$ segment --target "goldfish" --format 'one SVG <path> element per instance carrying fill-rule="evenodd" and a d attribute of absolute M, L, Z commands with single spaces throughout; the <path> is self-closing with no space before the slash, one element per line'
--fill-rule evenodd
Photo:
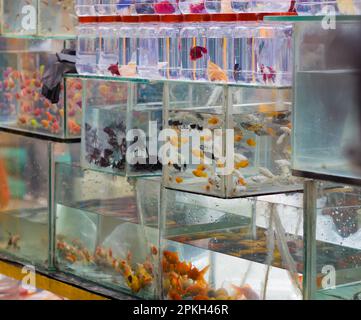
<path fill-rule="evenodd" d="M 188 264 L 185 262 L 180 262 L 176 264 L 175 269 L 176 272 L 181 275 L 186 275 L 191 269 L 191 265 L 189 262 Z"/>
<path fill-rule="evenodd" d="M 219 118 L 220 117 L 214 116 L 210 117 L 208 120 L 208 124 L 213 126 L 217 125 L 221 122 Z"/>
<path fill-rule="evenodd" d="M 196 296 L 192 299 L 196 301 L 199 300 L 210 300 L 210 298 L 208 296 L 204 295 L 198 295 Z"/>
<path fill-rule="evenodd" d="M 256 143 L 254 139 L 251 138 L 246 141 L 249 146 L 251 147 L 255 147 L 256 145 Z"/>
<path fill-rule="evenodd" d="M 207 173 L 201 170 L 193 170 L 192 172 L 194 176 L 199 177 L 206 178 L 208 177 Z"/>
<path fill-rule="evenodd" d="M 188 277 L 193 280 L 196 281 L 200 280 L 203 281 L 204 281 L 204 276 L 207 272 L 210 266 L 209 265 L 199 271 L 198 268 L 194 267 L 188 272 Z"/>
<path fill-rule="evenodd" d="M 128 286 L 132 291 L 132 292 L 137 293 L 140 291 L 141 287 L 140 282 L 138 278 L 138 277 L 133 274 L 131 274 L 125 278 Z"/>
<path fill-rule="evenodd" d="M 168 262 L 172 264 L 177 264 L 179 261 L 179 257 L 177 252 L 174 252 L 165 250 L 164 252 L 163 250 L 163 255 L 167 261 Z"/>
<path fill-rule="evenodd" d="M 243 138 L 243 135 L 239 134 L 236 134 L 234 137 L 234 141 L 236 142 L 240 142 Z"/>
<path fill-rule="evenodd" d="M 247 184 L 243 178 L 239 178 L 238 180 L 238 184 L 244 186 L 248 185 Z"/>
<path fill-rule="evenodd" d="M 180 177 L 176 177 L 175 179 L 176 183 L 180 184 L 181 183 L 185 180 L 184 179 Z"/>
<path fill-rule="evenodd" d="M 10 190 L 8 182 L 8 176 L 5 164 L 1 158 L 0 160 L 0 209 L 6 208 L 8 206 L 10 199 Z"/>
<path fill-rule="evenodd" d="M 68 120 L 68 123 L 71 135 L 72 134 L 79 134 L 81 131 L 81 126 L 77 124 L 74 120 Z"/>
<path fill-rule="evenodd" d="M 45 120 L 41 120 L 41 125 L 42 123 L 43 127 L 47 129 L 49 126 L 49 121 Z"/>
<path fill-rule="evenodd" d="M 58 123 L 57 122 L 53 122 L 52 127 L 51 128 L 52 132 L 57 133 L 58 132 L 60 128 Z"/>
<path fill-rule="evenodd" d="M 18 120 L 20 123 L 21 124 L 26 124 L 27 120 L 25 116 L 20 116 L 18 119 Z"/>
<path fill-rule="evenodd" d="M 150 249 L 152 255 L 157 255 L 158 254 L 158 250 L 156 246 L 152 245 Z"/>
<path fill-rule="evenodd" d="M 52 121 L 53 119 L 53 117 L 50 112 L 46 111 L 48 112 L 45 112 L 45 114 L 47 117 L 48 121 Z"/>
<path fill-rule="evenodd" d="M 192 48 L 191 47 L 190 54 L 190 60 L 195 61 L 203 57 L 203 54 L 207 54 L 208 52 L 208 50 L 204 47 L 200 46 L 196 46 Z"/>
<path fill-rule="evenodd" d="M 240 161 L 235 163 L 235 169 L 245 168 L 248 167 L 249 163 L 249 161 L 247 160 L 242 160 Z"/>
<path fill-rule="evenodd" d="M 203 296 L 207 294 L 208 290 L 207 286 L 204 282 L 200 282 L 189 286 L 185 291 L 185 294 L 193 296 L 203 295 Z"/>
<path fill-rule="evenodd" d="M 152 283 L 153 279 L 153 278 L 148 272 L 142 264 L 138 264 L 137 266 L 136 275 L 139 281 L 141 289 L 142 287 L 143 289 L 146 285 L 147 286 Z"/>
<path fill-rule="evenodd" d="M 174 300 L 182 300 L 182 298 L 178 293 L 176 290 L 170 290 L 168 293 L 168 295 L 169 299 Z"/>
<path fill-rule="evenodd" d="M 64 117 L 64 111 L 65 110 L 61 109 L 59 111 L 60 116 L 63 117 Z"/>
<path fill-rule="evenodd" d="M 245 285 L 241 287 L 240 287 L 233 285 L 232 286 L 236 298 L 240 299 L 244 298 L 248 300 L 259 300 L 260 298 L 258 294 L 252 289 L 250 285 Z"/>
<path fill-rule="evenodd" d="M 223 70 L 216 64 L 210 61 L 209 62 L 207 70 L 208 72 L 208 77 L 210 81 L 223 81 L 227 82 L 228 80 L 227 74 L 226 74 L 224 70 Z"/>
<path fill-rule="evenodd" d="M 203 164 L 200 164 L 198 165 L 196 170 L 205 171 L 207 168 L 207 166 Z"/>
<path fill-rule="evenodd" d="M 70 253 L 64 258 L 67 260 L 72 263 L 75 263 L 77 260 L 76 256 L 74 254 L 70 254 Z"/>

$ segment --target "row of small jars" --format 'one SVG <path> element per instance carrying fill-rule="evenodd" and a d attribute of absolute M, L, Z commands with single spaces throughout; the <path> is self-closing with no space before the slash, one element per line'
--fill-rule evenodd
<path fill-rule="evenodd" d="M 185 24 L 163 23 L 151 23 L 145 24 L 129 23 L 113 24 L 109 23 L 99 24 L 82 24 L 78 29 L 77 52 L 77 69 L 80 74 L 95 74 L 105 76 L 136 77 L 152 79 L 175 79 L 251 83 L 273 85 L 290 85 L 292 76 L 292 29 L 291 25 L 248 22 L 237 23 L 233 22 L 221 22 L 219 23 L 189 23 Z"/>
<path fill-rule="evenodd" d="M 326 14 L 331 11 L 337 14 L 361 14 L 361 0 L 348 0 L 344 1 L 332 0 L 76 0 L 75 9 L 78 16 L 101 16 L 124 15 L 161 14 L 194 14 L 217 13 L 229 13 L 233 12 L 238 13 L 246 12 L 251 13 L 270 12 L 286 12 L 291 11 L 296 12 L 300 15 L 309 15 Z"/>

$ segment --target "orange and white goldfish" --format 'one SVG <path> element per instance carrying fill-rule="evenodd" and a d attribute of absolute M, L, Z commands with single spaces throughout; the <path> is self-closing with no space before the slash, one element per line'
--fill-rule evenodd
<path fill-rule="evenodd" d="M 209 175 L 205 172 L 201 170 L 196 169 L 198 170 L 193 170 L 192 172 L 194 176 L 202 178 L 207 178 L 208 176 Z"/>
<path fill-rule="evenodd" d="M 250 287 L 252 286 L 248 285 L 248 284 L 241 287 L 233 285 L 232 284 L 233 291 L 234 289 L 234 294 L 237 299 L 257 300 L 261 299 L 260 298 L 258 294 Z"/>
<path fill-rule="evenodd" d="M 257 146 L 256 145 L 256 141 L 253 139 L 251 138 L 246 141 L 248 145 L 248 146 L 253 147 Z"/>

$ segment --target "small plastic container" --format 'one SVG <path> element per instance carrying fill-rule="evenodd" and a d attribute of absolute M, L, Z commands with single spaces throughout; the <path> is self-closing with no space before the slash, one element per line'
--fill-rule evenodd
<path fill-rule="evenodd" d="M 159 29 L 158 25 L 154 24 L 142 24 L 139 29 L 137 35 L 138 46 L 137 63 L 138 72 L 139 76 L 147 78 L 159 78 L 159 40 Z"/>
<path fill-rule="evenodd" d="M 239 82 L 248 83 L 255 82 L 255 76 L 253 70 L 257 69 L 256 68 L 256 63 L 254 51 L 255 45 L 255 32 L 257 25 L 255 22 L 247 22 L 237 26 L 233 29 L 234 47 L 234 75 L 233 75 L 235 82 Z"/>
<path fill-rule="evenodd" d="M 112 16 L 116 15 L 116 4 L 117 0 L 95 0 L 96 4 L 95 5 L 95 10 L 97 15 L 100 16 Z"/>
<path fill-rule="evenodd" d="M 186 79 L 193 80 L 208 80 L 207 70 L 208 60 L 209 58 L 207 46 L 207 24 L 190 21 L 190 23 L 184 23 L 182 28 L 180 32 L 181 50 L 181 77 Z"/>
<path fill-rule="evenodd" d="M 86 16 L 95 16 L 95 5 L 97 0 L 76 0 L 75 3 L 75 11 L 78 17 Z"/>
<path fill-rule="evenodd" d="M 252 67 L 256 67 L 253 71 L 255 74 L 255 78 L 256 82 L 265 85 L 292 85 L 292 26 L 286 24 L 276 25 L 263 23 L 255 29 L 254 47 L 251 49 L 255 56 L 251 58 L 255 61 Z"/>
<path fill-rule="evenodd" d="M 99 27 L 100 47 L 100 51 L 98 63 L 98 72 L 103 75 L 117 75 L 117 70 L 113 70 L 112 68 L 118 65 L 119 59 L 119 25 L 113 24 L 109 24 L 105 23 Z"/>
<path fill-rule="evenodd" d="M 115 0 L 116 10 L 116 14 L 119 15 L 130 15 L 134 13 L 134 2 L 131 0 Z"/>
<path fill-rule="evenodd" d="M 136 37 L 139 24 L 137 24 L 138 20 L 136 16 L 131 16 L 129 17 L 123 18 L 123 22 L 126 22 L 120 26 L 118 35 L 119 39 L 119 57 L 118 61 L 119 65 L 119 72 L 120 76 L 129 77 L 136 76 L 137 74 L 137 37 Z"/>
<path fill-rule="evenodd" d="M 135 0 L 135 10 L 136 14 L 141 15 L 155 14 L 154 5 L 154 0 Z"/>
<path fill-rule="evenodd" d="M 154 10 L 156 14 L 178 14 L 179 12 L 178 5 L 178 1 L 176 0 L 155 0 L 154 3 Z"/>
<path fill-rule="evenodd" d="M 162 24 L 159 27 L 159 72 L 162 78 L 173 79 L 178 79 L 180 76 L 180 66 L 181 68 L 180 51 L 179 49 L 180 45 L 179 37 L 181 26 L 181 16 L 170 15 L 168 16 L 164 16 L 165 19 L 161 19 Z"/>
<path fill-rule="evenodd" d="M 291 0 L 282 0 L 278 1 L 270 0 L 232 0 L 231 5 L 234 12 L 250 12 L 254 13 L 267 12 L 288 12 L 291 7 Z"/>
<path fill-rule="evenodd" d="M 206 7 L 205 4 L 205 0 L 179 0 L 178 4 L 180 11 L 184 14 L 203 14 L 207 13 Z"/>
<path fill-rule="evenodd" d="M 77 38 L 76 67 L 79 74 L 97 74 L 97 56 L 99 48 L 98 42 L 98 28 L 97 24 L 91 24 L 83 24 L 78 27 L 77 30 L 78 37 Z"/>
<path fill-rule="evenodd" d="M 207 69 L 208 80 L 211 81 L 230 82 L 234 82 L 234 69 L 235 65 L 234 60 L 234 42 L 233 38 L 234 22 L 237 18 L 237 14 L 219 14 L 217 15 L 211 15 L 212 22 L 207 29 L 207 47 L 209 57 Z"/>

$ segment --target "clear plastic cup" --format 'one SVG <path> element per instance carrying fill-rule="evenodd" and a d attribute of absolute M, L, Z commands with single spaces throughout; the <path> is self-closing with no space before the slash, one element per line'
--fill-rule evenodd
<path fill-rule="evenodd" d="M 77 39 L 76 62 L 76 67 L 79 74 L 97 74 L 97 57 L 99 49 L 98 46 L 98 28 L 97 24 L 89 24 L 84 24 L 80 25 L 77 29 Z"/>

